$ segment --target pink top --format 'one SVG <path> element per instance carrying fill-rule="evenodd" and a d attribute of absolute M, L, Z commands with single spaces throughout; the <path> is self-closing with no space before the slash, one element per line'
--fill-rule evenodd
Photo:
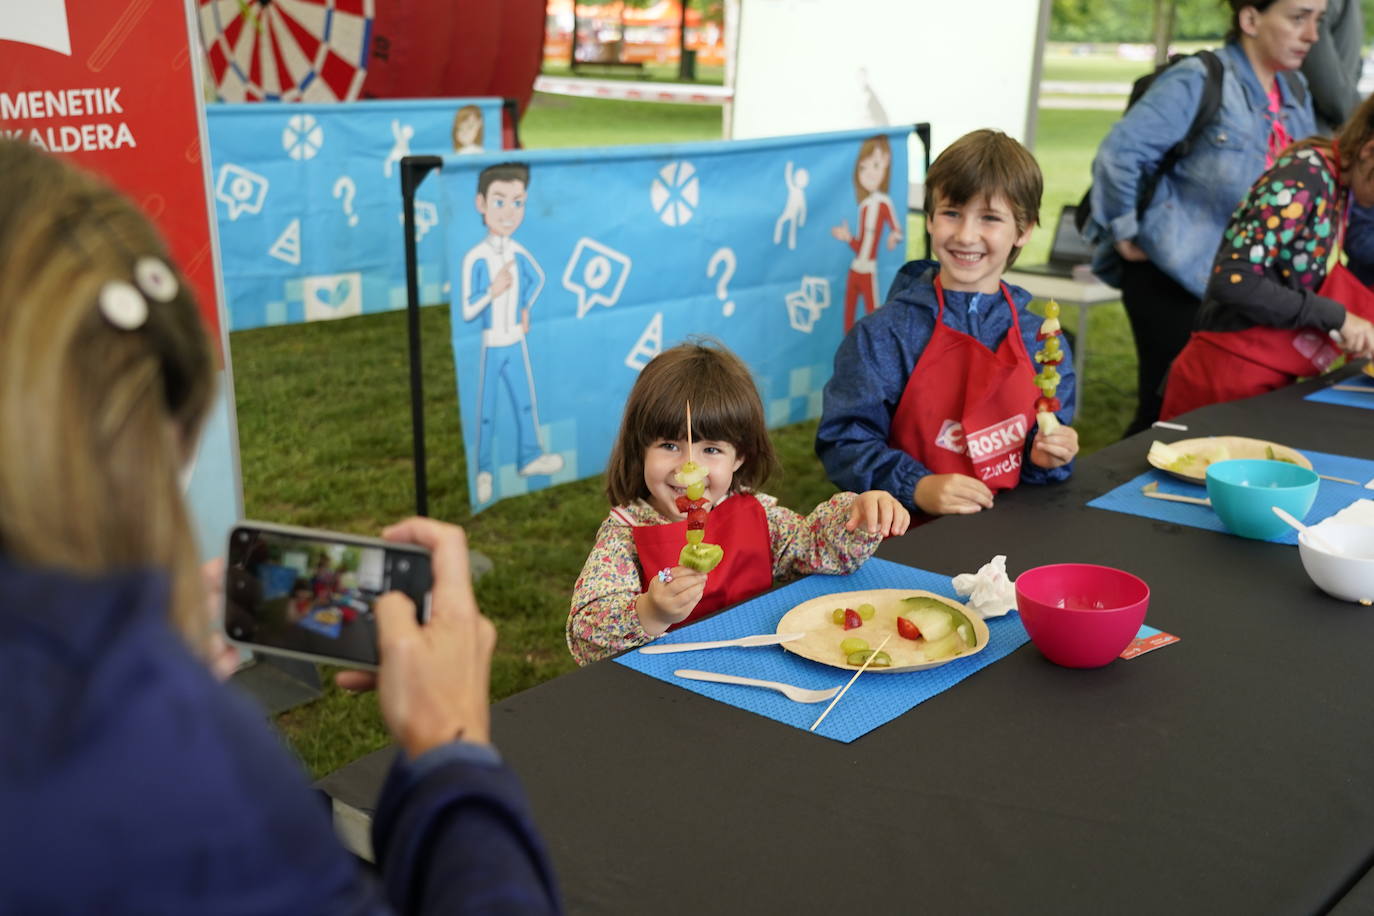
<path fill-rule="evenodd" d="M 1280 85 L 1280 80 L 1276 77 L 1271 84 L 1268 94 L 1268 111 L 1270 119 L 1271 128 L 1268 138 L 1268 147 L 1266 157 L 1266 167 L 1272 166 L 1279 154 L 1293 141 L 1280 117 L 1282 103 Z"/>

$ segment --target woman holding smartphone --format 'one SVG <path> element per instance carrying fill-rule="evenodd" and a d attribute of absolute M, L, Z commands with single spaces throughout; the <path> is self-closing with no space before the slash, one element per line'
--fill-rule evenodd
<path fill-rule="evenodd" d="M 0 666 L 16 683 L 0 712 L 0 913 L 463 912 L 476 905 L 539 913 L 559 910 L 550 869 L 518 786 L 489 743 L 488 678 L 495 633 L 472 599 L 462 530 L 419 518 L 388 529 L 385 536 L 431 549 L 435 576 L 431 622 L 421 627 L 410 600 L 392 593 L 376 604 L 383 663 L 376 677 L 382 714 L 402 749 L 376 809 L 373 835 L 383 888 L 336 842 L 328 812 L 255 708 L 217 683 L 208 667 L 221 657 L 178 480 L 212 400 L 212 354 L 191 295 L 149 224 L 127 200 L 89 176 L 21 142 L 0 140 L 0 592 Z M 351 688 L 373 684 L 372 674 L 343 678 Z"/>

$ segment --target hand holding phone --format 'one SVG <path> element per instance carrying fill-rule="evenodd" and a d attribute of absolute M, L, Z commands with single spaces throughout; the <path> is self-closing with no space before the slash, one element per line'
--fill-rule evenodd
<path fill-rule="evenodd" d="M 410 757 L 458 738 L 475 743 L 490 743 L 489 669 L 496 638 L 495 627 L 481 614 L 472 591 L 466 537 L 461 528 L 424 518 L 413 518 L 385 530 L 387 540 L 415 542 L 432 552 L 434 583 L 430 619 L 423 625 L 416 625 L 412 603 L 401 595 L 387 595 L 377 605 L 382 664 L 376 677 L 382 715 L 393 735 Z M 346 685 L 345 673 L 339 674 L 340 684 Z"/>
<path fill-rule="evenodd" d="M 377 597 L 394 590 L 410 597 L 420 624 L 427 618 L 432 577 L 429 553 L 424 547 L 340 533 L 245 521 L 230 532 L 225 578 L 225 631 L 232 641 L 258 651 L 329 663 L 375 668 L 378 662 L 376 608 Z"/>

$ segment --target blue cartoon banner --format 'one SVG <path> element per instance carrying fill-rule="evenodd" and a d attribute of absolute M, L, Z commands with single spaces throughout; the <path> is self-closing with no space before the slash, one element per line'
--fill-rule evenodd
<path fill-rule="evenodd" d="M 758 383 L 771 426 L 817 417 L 835 350 L 852 319 L 878 307 L 905 253 L 908 130 L 895 128 L 744 141 L 446 157 L 441 175 L 450 276 L 453 343 L 472 504 L 478 510 L 495 500 L 601 472 L 614 442 L 624 401 L 639 370 L 658 352 L 695 334 L 716 336 L 748 362 Z"/>
<path fill-rule="evenodd" d="M 501 148 L 501 98 L 381 101 L 313 105 L 282 103 L 206 105 L 214 199 L 230 330 L 330 319 L 403 308 L 406 298 L 399 160 L 405 155 L 480 153 L 484 143 Z M 422 188 L 415 204 L 422 303 L 437 304 L 449 299 L 436 190 Z"/>

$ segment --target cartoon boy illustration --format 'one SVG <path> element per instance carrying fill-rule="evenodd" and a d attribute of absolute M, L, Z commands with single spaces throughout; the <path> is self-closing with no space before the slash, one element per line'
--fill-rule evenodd
<path fill-rule="evenodd" d="M 462 317 L 467 322 L 485 314 L 480 367 L 476 494 L 479 504 L 489 502 L 493 495 L 493 427 L 499 399 L 503 395 L 515 415 L 518 474 L 526 476 L 557 473 L 565 464 L 561 455 L 545 452 L 539 438 L 536 394 L 526 342 L 530 309 L 545 283 L 544 273 L 531 254 L 512 237 L 524 219 L 530 168 L 523 163 L 505 163 L 488 167 L 480 173 L 475 203 L 489 234 L 466 253 L 462 266 Z"/>

